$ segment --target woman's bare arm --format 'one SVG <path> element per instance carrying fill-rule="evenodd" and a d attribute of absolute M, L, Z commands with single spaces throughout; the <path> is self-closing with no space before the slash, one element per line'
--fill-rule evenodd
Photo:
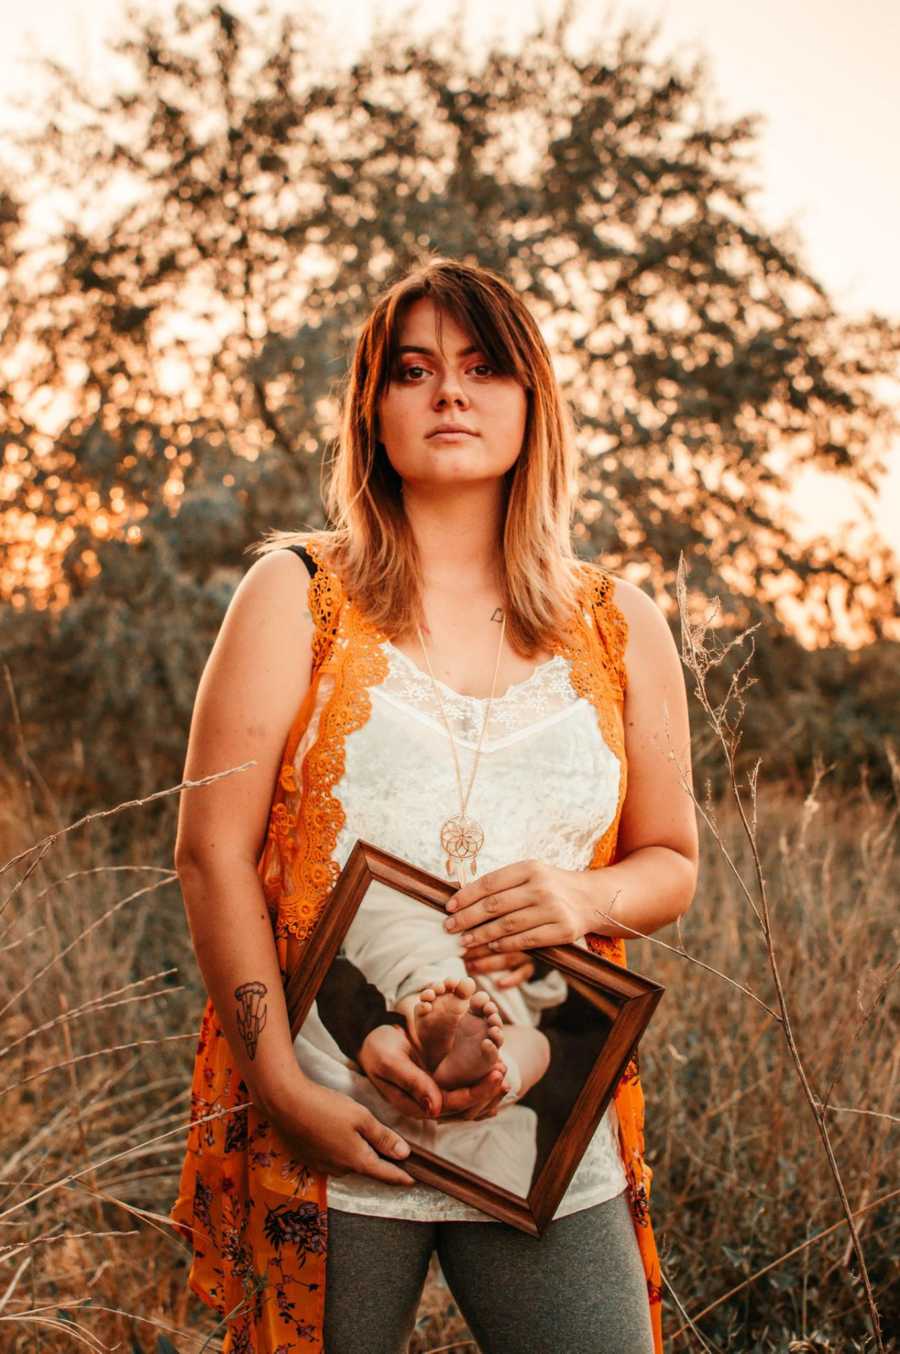
<path fill-rule="evenodd" d="M 273 935 L 257 867 L 285 738 L 310 683 L 313 624 L 307 603 L 308 573 L 300 558 L 284 550 L 258 558 L 241 581 L 231 601 L 202 676 L 194 705 L 184 776 L 194 780 L 252 760 L 257 764 L 204 787 L 182 792 L 174 857 L 197 961 L 238 1069 L 256 1104 L 265 1109 L 298 1074 Z"/>

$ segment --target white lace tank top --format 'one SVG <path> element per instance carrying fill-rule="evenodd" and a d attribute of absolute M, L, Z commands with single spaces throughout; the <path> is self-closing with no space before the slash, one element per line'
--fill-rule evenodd
<path fill-rule="evenodd" d="M 573 691 L 567 658 L 556 654 L 493 701 L 468 810 L 485 828 L 485 843 L 478 857 L 478 874 L 530 857 L 571 870 L 588 868 L 595 844 L 614 817 L 619 787 L 620 764 L 601 736 L 594 706 Z M 458 792 L 451 750 L 429 675 L 389 641 L 382 642 L 389 668 L 383 681 L 370 687 L 371 715 L 345 738 L 345 771 L 333 790 L 346 815 L 333 856 L 342 868 L 359 837 L 445 878 L 444 856 L 439 839 L 440 822 L 458 807 Z M 414 1220 L 488 1221 L 486 1213 L 424 1184 L 396 1187 L 356 1173 L 327 1178 L 328 1206 L 348 1212 Z M 613 1198 L 627 1187 L 619 1149 L 615 1107 L 610 1103 L 554 1215 L 559 1217 Z M 464 696 L 439 681 L 444 710 L 455 735 L 463 785 L 467 784 L 487 705 L 486 698 Z M 323 682 L 294 763 L 298 766 L 316 735 L 319 714 L 331 687 Z"/>

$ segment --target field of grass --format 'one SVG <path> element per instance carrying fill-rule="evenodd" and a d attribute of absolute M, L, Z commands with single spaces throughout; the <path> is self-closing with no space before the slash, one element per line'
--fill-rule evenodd
<path fill-rule="evenodd" d="M 90 822 L 13 861 L 16 855 L 68 823 L 38 783 L 7 777 L 0 830 L 5 869 L 0 904 L 0 1083 L 4 1105 L 0 1131 L 0 1347 L 15 1354 L 94 1350 L 214 1352 L 222 1344 L 213 1317 L 185 1288 L 186 1254 L 165 1220 L 179 1172 L 197 1025 L 203 1000 L 176 877 L 170 867 L 173 814 L 148 831 L 142 806 Z M 832 1173 L 780 1021 L 764 1008 L 778 1005 L 765 943 L 737 874 L 754 895 L 754 857 L 733 801 L 710 805 L 717 831 L 704 825 L 701 877 L 695 901 L 680 926 L 629 945 L 629 963 L 668 989 L 641 1046 L 649 1159 L 655 1170 L 651 1204 L 664 1275 L 667 1349 L 812 1352 L 871 1349 L 863 1289 Z M 826 779 L 805 799 L 777 785 L 761 785 L 755 838 L 768 889 L 773 941 L 797 1046 L 813 1095 L 832 1108 L 824 1115 L 849 1204 L 854 1211 L 887 1348 L 900 1324 L 897 1272 L 897 1093 L 900 1053 L 897 1038 L 897 805 L 865 793 L 830 795 Z M 432 1270 L 410 1351 L 476 1350 L 437 1270 Z M 712 1303 L 714 1308 L 676 1339 L 677 1329 Z"/>

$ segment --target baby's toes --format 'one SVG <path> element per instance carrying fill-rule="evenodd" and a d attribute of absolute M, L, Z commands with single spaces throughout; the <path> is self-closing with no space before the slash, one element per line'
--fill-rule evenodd
<path fill-rule="evenodd" d="M 496 1043 L 491 1037 L 486 1037 L 481 1044 L 481 1050 L 487 1060 L 491 1063 L 496 1062 L 499 1056 L 498 1049 Z"/>
<path fill-rule="evenodd" d="M 486 1034 L 486 1038 L 491 1041 L 498 1048 L 502 1046 L 504 1040 L 502 1023 L 498 1022 L 497 1025 L 489 1025 Z"/>
<path fill-rule="evenodd" d="M 469 1010 L 473 1014 L 484 1018 L 488 1013 L 488 1007 L 491 1006 L 496 1011 L 496 1005 L 492 1000 L 489 994 L 483 990 L 474 991 L 474 981 L 470 979 L 465 980 L 472 982 L 472 988 L 473 994 L 470 1001 Z"/>
<path fill-rule="evenodd" d="M 450 983 L 450 985 L 457 996 L 464 998 L 469 998 L 475 993 L 476 985 L 474 980 L 470 977 L 466 976 Z"/>

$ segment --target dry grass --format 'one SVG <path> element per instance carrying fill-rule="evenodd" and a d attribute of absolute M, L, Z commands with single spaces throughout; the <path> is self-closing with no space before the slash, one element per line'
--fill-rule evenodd
<path fill-rule="evenodd" d="M 775 784 L 762 788 L 751 842 L 732 799 L 708 806 L 699 892 L 681 928 L 629 944 L 629 962 L 668 987 L 642 1048 L 649 1160 L 655 1169 L 653 1214 L 667 1287 L 666 1330 L 670 1337 L 682 1323 L 676 1304 L 691 1315 L 713 1308 L 671 1343 L 671 1349 L 818 1352 L 870 1349 L 864 1289 L 819 1134 L 779 1020 L 728 983 L 657 941 L 679 947 L 753 991 L 773 1010 L 779 1005 L 766 943 L 735 873 L 751 886 L 758 864 L 767 882 L 770 930 L 800 1059 L 825 1122 L 850 1206 L 854 1211 L 887 1349 L 900 1324 L 896 1274 L 897 1200 L 877 1201 L 896 1190 L 898 1050 L 896 985 L 897 805 L 866 793 L 831 794 L 826 777 L 804 801 Z M 186 1290 L 186 1255 L 165 1220 L 178 1178 L 193 1053 L 202 998 L 176 879 L 170 869 L 171 819 L 146 836 L 139 807 L 60 836 L 46 853 L 29 852 L 3 873 L 0 897 L 0 1161 L 0 1347 L 14 1354 L 53 1354 L 78 1348 L 189 1352 L 220 1348 L 212 1317 Z M 32 776 L 7 779 L 0 845 L 5 860 L 60 826 L 62 815 Z M 450 1347 L 473 1354 L 475 1346 L 433 1264 L 410 1354 Z M 802 1244 L 837 1223 L 823 1240 Z"/>
<path fill-rule="evenodd" d="M 109 830 L 103 822 L 61 839 L 5 907 L 0 938 L 3 1115 L 0 1302 L 0 1347 L 25 1354 L 73 1349 L 82 1331 L 86 1347 L 155 1350 L 161 1333 L 179 1350 L 199 1350 L 213 1322 L 185 1288 L 185 1254 L 162 1219 L 174 1194 L 187 1109 L 187 1089 L 201 997 L 177 886 L 166 869 L 145 862 L 166 859 L 166 839 L 142 840 L 138 809 L 132 849 L 116 852 L 123 865 L 111 870 Z M 654 1168 L 653 1213 L 666 1277 L 688 1312 L 696 1312 L 751 1274 L 840 1218 L 832 1184 L 778 1025 L 744 995 L 651 940 L 630 944 L 630 963 L 668 988 L 642 1050 L 642 1068 L 648 1100 L 647 1149 Z M 834 1146 L 851 1204 L 863 1208 L 895 1185 L 897 1116 L 896 992 L 886 981 L 896 960 L 896 809 L 865 795 L 830 797 L 824 787 L 806 804 L 772 786 L 761 797 L 757 837 L 770 887 L 782 968 L 803 1058 L 817 1094 L 842 1109 L 829 1115 Z M 698 1328 L 713 1348 L 783 1350 L 789 1338 L 810 1340 L 814 1351 L 862 1348 L 866 1317 L 844 1226 L 709 1313 Z M 706 832 L 700 886 L 680 937 L 689 951 L 773 1001 L 763 946 L 718 845 Z M 886 1336 L 900 1321 L 897 1293 L 889 1288 L 897 1239 L 896 1211 L 891 1204 L 866 1212 L 859 1225 Z M 452 1343 L 474 1350 L 447 1291 L 433 1272 L 411 1348 L 414 1354 Z M 736 867 L 747 873 L 753 862 L 732 804 L 716 807 L 719 830 Z M 21 846 L 22 801 L 11 784 L 4 803 L 15 808 L 2 826 L 5 857 Z M 680 1322 L 670 1304 L 665 1322 L 670 1335 Z M 24 863 L 4 875 L 7 896 Z M 702 1347 L 691 1334 L 674 1348 Z M 660 937 L 678 943 L 672 928 Z"/>

